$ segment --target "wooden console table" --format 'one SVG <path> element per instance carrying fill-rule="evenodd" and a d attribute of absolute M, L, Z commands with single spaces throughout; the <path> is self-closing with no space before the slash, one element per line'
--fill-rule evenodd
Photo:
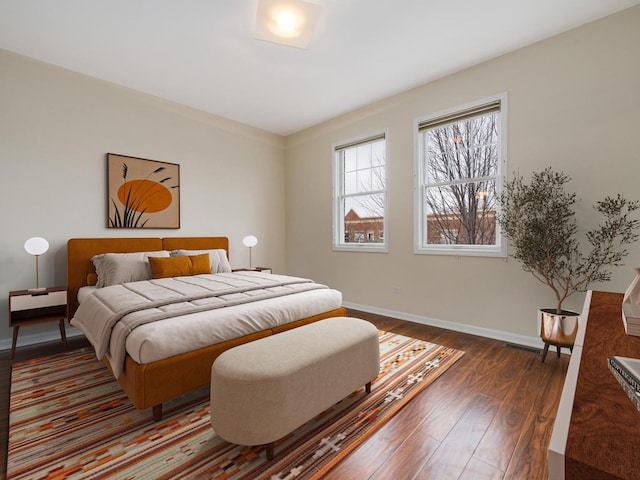
<path fill-rule="evenodd" d="M 624 330 L 621 314 L 623 294 L 589 291 L 580 320 L 581 324 L 568 370 L 549 448 L 549 480 L 608 479 L 640 479 L 640 414 L 607 368 L 607 358 L 612 355 L 640 358 L 640 337 L 627 335 Z"/>

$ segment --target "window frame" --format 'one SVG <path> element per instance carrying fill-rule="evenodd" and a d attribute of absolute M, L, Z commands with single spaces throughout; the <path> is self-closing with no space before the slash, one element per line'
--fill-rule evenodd
<path fill-rule="evenodd" d="M 420 125 L 442 117 L 454 116 L 491 103 L 499 102 L 499 140 L 497 172 L 495 176 L 496 194 L 498 198 L 503 187 L 503 179 L 507 171 L 507 92 L 498 94 L 414 119 L 414 254 L 461 256 L 502 257 L 507 257 L 507 241 L 496 219 L 496 245 L 434 244 L 425 244 L 426 221 L 424 195 L 426 183 L 424 182 L 425 172 L 423 160 L 425 156 L 424 147 L 424 133 L 420 131 Z M 496 203 L 496 218 L 499 216 L 500 206 Z M 484 177 L 473 177 L 479 179 Z"/>
<path fill-rule="evenodd" d="M 389 207 L 388 202 L 388 162 L 389 140 L 388 130 L 377 130 L 377 131 L 340 141 L 332 144 L 332 156 L 333 180 L 332 195 L 333 201 L 332 212 L 333 218 L 332 247 L 333 251 L 366 252 L 388 253 L 388 238 L 387 231 Z M 371 190 L 372 193 L 381 194 L 384 201 L 384 212 L 382 221 L 384 234 L 380 243 L 355 243 L 345 243 L 345 237 L 344 218 L 347 212 L 343 212 L 343 199 L 349 196 L 344 193 L 344 156 L 340 154 L 347 149 L 375 142 L 384 140 L 384 165 L 385 185 L 383 190 Z M 367 228 L 364 233 L 365 237 L 368 230 Z"/>

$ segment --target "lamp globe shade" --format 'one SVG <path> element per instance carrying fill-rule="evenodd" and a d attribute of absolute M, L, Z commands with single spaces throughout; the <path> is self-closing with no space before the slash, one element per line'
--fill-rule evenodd
<path fill-rule="evenodd" d="M 257 245 L 258 241 L 256 237 L 252 235 L 248 235 L 243 238 L 243 242 L 244 246 L 251 248 Z"/>
<path fill-rule="evenodd" d="M 41 237 L 32 237 L 25 242 L 24 247 L 27 252 L 32 255 L 40 255 L 45 253 L 49 249 L 49 244 L 47 240 Z"/>

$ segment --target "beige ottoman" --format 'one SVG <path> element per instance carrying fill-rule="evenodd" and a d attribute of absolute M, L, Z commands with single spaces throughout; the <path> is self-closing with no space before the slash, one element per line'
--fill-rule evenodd
<path fill-rule="evenodd" d="M 211 381 L 211 422 L 216 434 L 228 442 L 241 445 L 267 445 L 267 459 L 273 459 L 274 443 L 364 385 L 370 391 L 371 382 L 379 373 L 379 345 L 377 328 L 369 322 L 351 317 L 335 317 L 316 322 L 232 348 L 219 356 L 213 363 Z"/>

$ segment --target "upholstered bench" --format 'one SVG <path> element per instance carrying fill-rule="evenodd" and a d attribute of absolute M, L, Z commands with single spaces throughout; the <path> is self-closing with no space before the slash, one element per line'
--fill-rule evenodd
<path fill-rule="evenodd" d="M 273 459 L 275 441 L 287 435 L 353 392 L 366 385 L 366 391 L 370 393 L 371 383 L 379 373 L 379 345 L 377 328 L 369 322 L 351 317 L 333 317 L 235 347 L 221 354 L 213 363 L 211 381 L 211 422 L 216 434 L 228 442 L 241 445 L 267 445 L 267 459 Z"/>

